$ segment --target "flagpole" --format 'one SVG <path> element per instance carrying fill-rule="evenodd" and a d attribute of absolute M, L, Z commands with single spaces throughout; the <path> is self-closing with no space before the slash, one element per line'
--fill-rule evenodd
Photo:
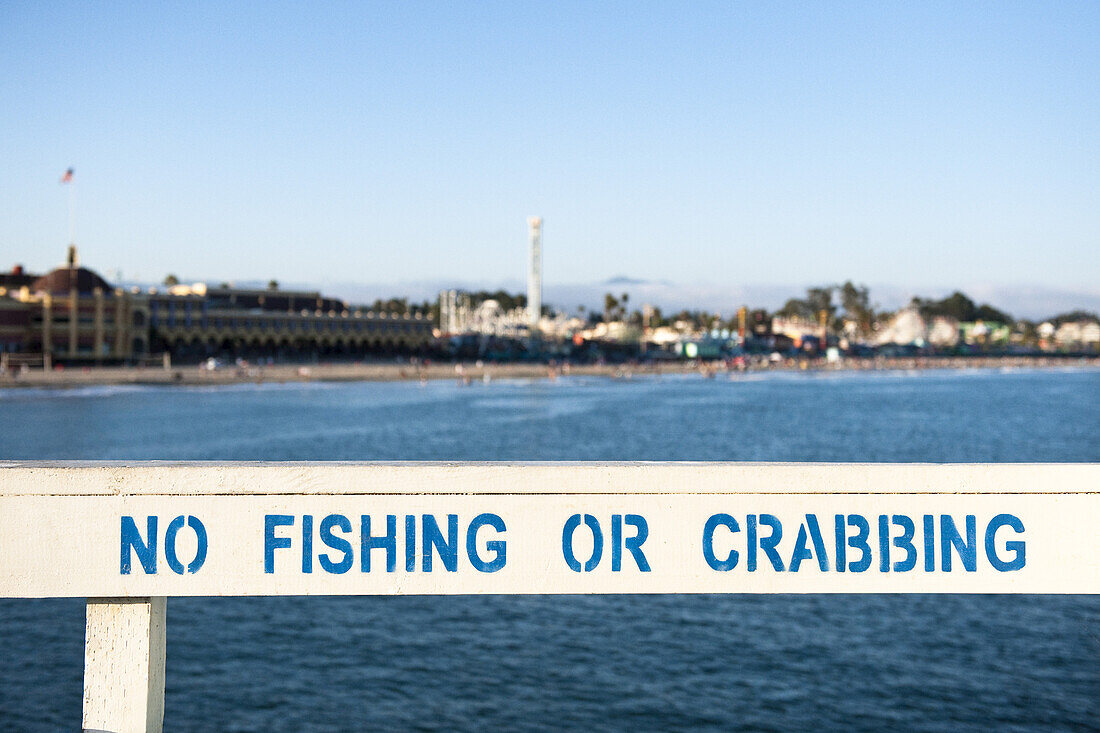
<path fill-rule="evenodd" d="M 69 233 L 70 245 L 75 245 L 75 206 L 74 202 L 75 180 L 68 181 L 68 213 Z"/>

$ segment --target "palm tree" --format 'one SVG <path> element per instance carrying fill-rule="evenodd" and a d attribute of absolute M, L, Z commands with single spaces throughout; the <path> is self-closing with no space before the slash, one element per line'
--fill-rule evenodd
<path fill-rule="evenodd" d="M 618 300 L 610 293 L 606 293 L 604 301 L 604 320 L 610 322 L 614 317 L 619 305 Z"/>

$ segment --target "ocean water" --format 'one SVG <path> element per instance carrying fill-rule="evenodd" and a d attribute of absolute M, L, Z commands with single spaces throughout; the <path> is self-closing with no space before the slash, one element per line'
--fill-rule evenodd
<path fill-rule="evenodd" d="M 989 730 L 1097 729 L 1100 724 L 1100 598 L 1083 596 L 553 596 L 169 599 L 165 729 L 171 730 L 523 729 L 641 730 L 704 729 Z M 94 388 L 64 391 L 0 390 L 0 459 L 474 460 L 1100 461 L 1100 370 L 1067 369 L 1055 371 L 946 371 L 898 373 L 771 374 L 731 380 L 674 377 L 617 380 L 499 381 L 462 386 L 452 382 L 274 385 L 213 388 Z M 83 601 L 77 600 L 0 600 L 0 730 L 70 730 L 79 726 L 81 701 Z"/>

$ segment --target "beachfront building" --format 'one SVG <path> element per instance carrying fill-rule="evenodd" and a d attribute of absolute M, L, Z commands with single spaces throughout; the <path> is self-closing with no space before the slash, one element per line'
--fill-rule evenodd
<path fill-rule="evenodd" d="M 820 339 L 822 332 L 820 321 L 796 314 L 788 315 L 778 314 L 772 318 L 770 330 L 772 335 L 780 339 L 789 339 L 794 348 L 798 349 L 802 348 L 804 343 L 808 341 L 815 343 Z"/>
<path fill-rule="evenodd" d="M 125 361 L 146 353 L 148 345 L 147 309 L 139 296 L 111 286 L 94 271 L 79 266 L 75 247 L 70 247 L 66 264 L 42 276 L 26 275 L 18 265 L 0 288 L 0 352 L 5 354 L 5 363 L 14 357 L 48 366 L 55 360 L 78 361 Z"/>
<path fill-rule="evenodd" d="M 151 344 L 154 350 L 170 352 L 176 358 L 190 360 L 219 356 L 242 356 L 246 358 L 298 359 L 315 356 L 352 357 L 413 353 L 430 345 L 433 339 L 432 321 L 422 315 L 378 313 L 311 291 L 287 291 L 272 289 L 211 288 L 201 282 L 148 293 Z"/>
<path fill-rule="evenodd" d="M 990 345 L 1002 346 L 1008 344 L 1011 338 L 1012 330 L 1011 325 L 992 321 L 977 320 L 972 322 L 961 322 L 957 323 L 959 334 L 959 340 L 969 345 L 977 345 L 981 346 Z"/>
<path fill-rule="evenodd" d="M 1100 346 L 1100 321 L 1094 316 L 1088 316 L 1075 319 L 1063 321 L 1057 324 L 1050 322 L 1045 322 L 1039 326 L 1039 334 L 1048 344 L 1052 341 L 1055 348 L 1066 350 L 1080 349 L 1096 351 Z"/>
<path fill-rule="evenodd" d="M 961 324 L 955 319 L 942 316 L 924 317 L 916 306 L 908 306 L 898 311 L 875 335 L 874 342 L 876 346 L 899 345 L 913 345 L 919 347 L 931 346 L 942 348 L 954 347 L 958 343 L 965 329 L 975 324 Z M 988 335 L 989 329 L 984 327 L 965 331 L 971 334 L 971 338 Z"/>
<path fill-rule="evenodd" d="M 430 345 L 433 339 L 432 321 L 422 315 L 377 313 L 310 291 L 240 289 L 226 286 L 214 288 L 201 284 L 144 290 L 115 288 L 94 271 L 78 266 L 75 248 L 70 248 L 67 264 L 26 283 L 22 273 L 19 287 L 0 285 L 0 352 L 7 353 L 6 362 L 40 363 L 47 366 L 56 361 L 76 363 L 125 363 L 168 354 L 176 360 L 195 361 L 212 357 L 279 358 L 348 357 L 414 353 Z"/>

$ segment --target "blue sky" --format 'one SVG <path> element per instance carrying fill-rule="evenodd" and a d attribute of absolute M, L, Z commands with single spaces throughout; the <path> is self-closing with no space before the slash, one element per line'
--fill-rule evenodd
<path fill-rule="evenodd" d="M 285 282 L 519 282 L 525 270 L 525 216 L 545 217 L 544 272 L 548 284 L 596 282 L 616 276 L 723 287 L 855 280 L 917 290 L 981 283 L 1002 289 L 1025 286 L 1096 294 L 1100 260 L 1100 7 L 1099 3 L 409 3 L 5 3 L 0 14 L 0 267 L 16 261 L 41 270 L 62 260 L 67 237 L 66 198 L 57 178 L 69 165 L 76 167 L 77 239 L 87 265 L 153 281 L 172 271 L 187 279 L 279 279 Z"/>

